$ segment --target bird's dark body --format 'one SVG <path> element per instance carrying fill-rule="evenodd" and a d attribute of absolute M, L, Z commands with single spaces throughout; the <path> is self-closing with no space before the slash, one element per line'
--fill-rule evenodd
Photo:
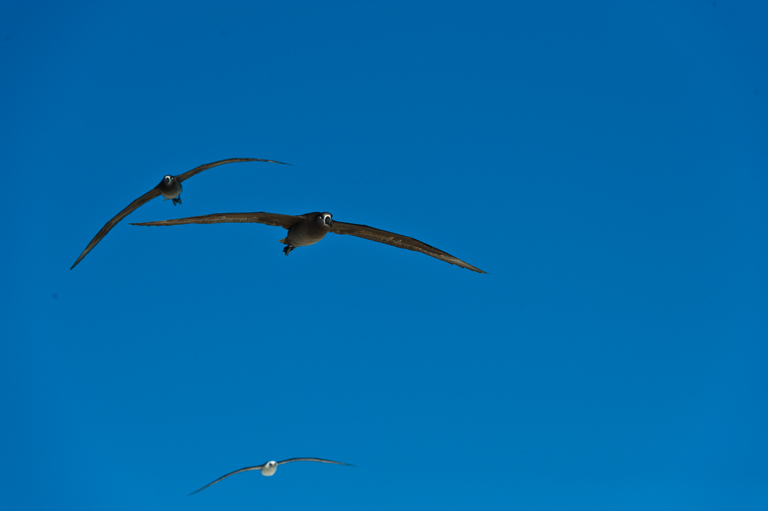
<path fill-rule="evenodd" d="M 315 212 L 302 215 L 300 215 L 300 220 L 295 223 L 288 229 L 288 233 L 286 237 L 279 241 L 287 245 L 283 250 L 286 256 L 296 247 L 312 245 L 323 239 L 331 226 L 331 215 L 328 213 Z"/>
<path fill-rule="evenodd" d="M 180 195 L 183 189 L 180 181 L 175 176 L 167 175 L 163 179 L 156 187 L 165 200 L 171 199 L 174 205 L 181 204 L 181 199 Z"/>

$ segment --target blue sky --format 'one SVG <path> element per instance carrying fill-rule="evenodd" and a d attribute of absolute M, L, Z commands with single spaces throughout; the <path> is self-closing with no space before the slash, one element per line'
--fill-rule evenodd
<path fill-rule="evenodd" d="M 3 451 L 0 464 L 0 506 L 4 509 L 334 509 L 766 509 L 768 505 L 768 346 L 768 66 L 768 7 L 762 2 L 363 2 L 34 2 L 7 0 L 0 3 L 0 145 L 4 159 L 3 252 L 0 363 Z M 263 211 L 296 214 L 329 210 L 337 221 L 361 223 L 419 238 L 490 273 L 483 276 L 412 252 L 332 233 L 316 245 L 281 254 L 283 229 L 259 225 L 192 225 L 160 229 L 129 226 L 133 222 L 226 212 Z M 268 158 L 293 164 L 241 163 L 213 168 L 185 182 L 181 207 L 155 198 L 118 225 L 72 272 L 68 268 L 106 221 L 168 174 L 231 157 Z M 298 456 L 316 456 L 352 463 L 354 468 L 299 463 L 281 467 L 274 478 L 242 473 L 192 496 L 186 494 L 237 468 Z"/>

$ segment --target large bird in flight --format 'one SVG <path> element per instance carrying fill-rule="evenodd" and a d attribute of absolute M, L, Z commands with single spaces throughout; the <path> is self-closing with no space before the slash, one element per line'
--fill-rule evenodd
<path fill-rule="evenodd" d="M 130 225 L 151 226 L 165 226 L 187 224 L 236 223 L 258 223 L 282 227 L 288 230 L 287 236 L 279 241 L 287 246 L 283 250 L 287 256 L 295 247 L 307 246 L 318 242 L 329 232 L 344 235 L 351 235 L 409 250 L 420 252 L 443 261 L 480 273 L 485 272 L 445 252 L 413 238 L 363 225 L 333 221 L 330 212 L 315 212 L 297 216 L 260 212 L 251 213 L 233 213 L 215 214 L 152 222 L 133 223 Z"/>

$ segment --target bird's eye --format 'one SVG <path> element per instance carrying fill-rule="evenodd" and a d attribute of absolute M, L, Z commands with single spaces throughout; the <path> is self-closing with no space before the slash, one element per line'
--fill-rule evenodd
<path fill-rule="evenodd" d="M 168 175 L 166 177 L 165 175 L 165 180 L 166 184 L 170 184 L 172 180 L 172 176 Z"/>

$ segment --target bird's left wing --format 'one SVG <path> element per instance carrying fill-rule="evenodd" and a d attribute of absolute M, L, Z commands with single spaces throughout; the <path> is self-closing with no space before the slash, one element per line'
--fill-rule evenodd
<path fill-rule="evenodd" d="M 70 269 L 73 269 L 99 242 L 114 226 L 136 209 L 150 200 L 160 195 L 159 188 L 154 188 L 146 193 L 129 204 L 129 205 L 108 221 L 89 243 L 77 259 Z"/>
<path fill-rule="evenodd" d="M 480 273 L 487 273 L 445 252 L 413 238 L 378 229 L 363 225 L 334 221 L 329 231 L 337 234 L 348 235 L 359 237 L 405 249 L 420 252 L 443 261 Z"/>
<path fill-rule="evenodd" d="M 246 467 L 229 473 L 217 479 L 201 488 L 190 493 L 189 495 L 199 492 L 208 487 L 228 477 L 242 472 L 254 470 L 261 470 L 264 466 L 264 464 L 258 466 Z"/>
<path fill-rule="evenodd" d="M 282 162 L 271 160 L 252 158 L 231 158 L 202 165 L 176 176 L 176 179 L 181 182 L 203 171 L 219 165 L 237 162 L 245 162 L 256 161 L 276 163 L 286 165 L 291 165 Z"/>

